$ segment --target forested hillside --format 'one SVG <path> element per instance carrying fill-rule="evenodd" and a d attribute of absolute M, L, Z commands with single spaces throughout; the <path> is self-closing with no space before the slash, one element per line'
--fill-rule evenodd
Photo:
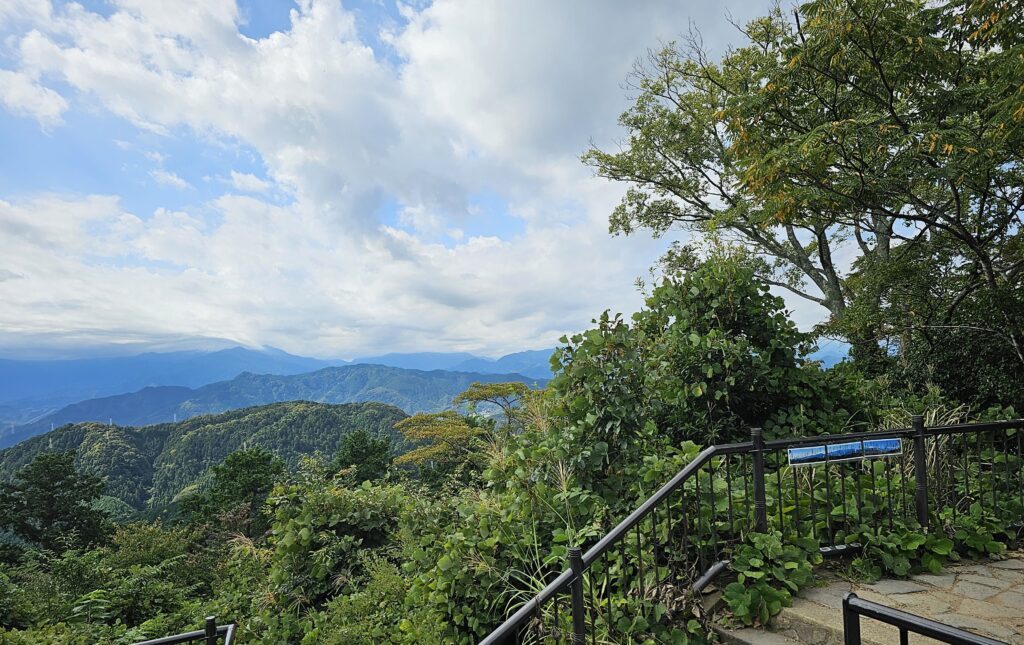
<path fill-rule="evenodd" d="M 0 438 L 0 448 L 7 447 L 60 425 L 89 421 L 137 426 L 160 423 L 241 408 L 285 401 L 314 401 L 328 403 L 343 403 L 372 401 L 394 405 L 409 414 L 442 410 L 449 406 L 453 397 L 474 382 L 516 381 L 530 383 L 543 383 L 541 379 L 532 379 L 516 374 L 488 375 L 460 372 L 411 370 L 377 365 L 349 365 L 327 368 L 309 373 L 287 376 L 243 374 L 231 380 L 210 384 L 197 389 L 170 386 L 147 388 L 134 393 L 89 400 L 71 405 L 34 423 L 18 427 Z"/>
<path fill-rule="evenodd" d="M 105 494 L 123 501 L 137 511 L 147 510 L 160 511 L 185 489 L 203 481 L 210 469 L 237 449 L 262 447 L 276 455 L 293 467 L 301 457 L 317 452 L 330 456 L 337 451 L 344 436 L 356 429 L 365 429 L 373 436 L 388 439 L 396 452 L 402 452 L 406 444 L 393 426 L 407 416 L 396 407 L 378 403 L 358 403 L 335 405 L 307 402 L 289 402 L 194 417 L 186 421 L 142 427 L 114 426 L 90 422 L 65 426 L 0 452 L 0 478 L 9 480 L 20 469 L 41 453 L 76 451 L 76 466 L 80 472 L 100 476 L 106 480 Z"/>

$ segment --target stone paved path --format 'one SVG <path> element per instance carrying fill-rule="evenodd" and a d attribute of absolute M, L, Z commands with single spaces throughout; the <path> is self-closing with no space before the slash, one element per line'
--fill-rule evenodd
<path fill-rule="evenodd" d="M 841 599 L 851 589 L 860 597 L 1016 645 L 1024 645 L 1024 551 L 1006 554 L 1005 559 L 982 562 L 967 562 L 948 567 L 939 575 L 917 575 L 905 580 L 884 580 L 874 584 L 860 584 L 838 581 L 805 590 L 796 601 L 779 616 L 775 626 L 775 634 L 797 642 L 823 645 L 841 642 Z M 868 619 L 861 619 L 865 642 L 882 643 L 898 643 L 898 632 L 893 628 Z M 911 636 L 910 643 L 935 643 L 930 639 Z"/>
<path fill-rule="evenodd" d="M 938 575 L 918 575 L 902 581 L 881 581 L 872 585 L 855 585 L 854 591 L 862 598 L 886 604 L 951 625 L 1015 644 L 1024 644 L 1024 552 L 1009 553 L 1007 559 L 980 563 L 966 563 L 948 568 Z"/>

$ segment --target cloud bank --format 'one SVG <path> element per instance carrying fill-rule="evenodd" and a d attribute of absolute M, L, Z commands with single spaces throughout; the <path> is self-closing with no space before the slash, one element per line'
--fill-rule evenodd
<path fill-rule="evenodd" d="M 75 111 L 104 113 L 130 125 L 135 140 L 117 145 L 142 150 L 152 143 L 196 150 L 252 150 L 257 168 L 225 167 L 203 177 L 155 149 L 144 153 L 153 187 L 194 195 L 194 204 L 132 213 L 120 192 L 0 194 L 0 238 L 6 251 L 0 261 L 0 278 L 0 348 L 55 335 L 83 344 L 164 342 L 168 337 L 217 338 L 323 356 L 350 356 L 380 351 L 465 350 L 491 354 L 552 345 L 561 334 L 584 328 L 601 310 L 633 311 L 641 301 L 634 285 L 666 242 L 608 236 L 607 219 L 623 188 L 592 177 L 577 159 L 591 141 L 607 147 L 620 135 L 615 119 L 628 103 L 623 84 L 636 59 L 696 23 L 715 47 L 737 38 L 723 7 L 668 1 L 499 2 L 438 0 L 428 5 L 389 5 L 366 36 L 368 9 L 328 0 L 302 0 L 291 8 L 285 27 L 256 38 L 243 35 L 245 8 L 226 0 L 169 3 L 158 0 L 116 0 L 104 15 L 75 4 L 13 3 L 0 10 L 0 24 L 9 34 L 0 76 L 0 104 L 60 141 Z M 767 7 L 744 2 L 732 10 L 742 21 Z"/>

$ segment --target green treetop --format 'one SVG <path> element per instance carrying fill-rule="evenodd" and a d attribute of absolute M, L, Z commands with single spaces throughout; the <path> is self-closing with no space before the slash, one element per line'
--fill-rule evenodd
<path fill-rule="evenodd" d="M 74 452 L 40 454 L 30 463 L 20 469 L 13 482 L 4 484 L 0 490 L 0 526 L 43 548 L 57 550 L 63 547 L 81 547 L 97 543 L 104 537 L 106 515 L 92 506 L 103 492 L 104 484 L 100 477 L 79 474 L 74 466 Z"/>

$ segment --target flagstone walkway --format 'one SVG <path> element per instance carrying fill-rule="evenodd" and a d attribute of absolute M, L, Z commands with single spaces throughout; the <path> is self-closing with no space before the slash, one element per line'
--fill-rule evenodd
<path fill-rule="evenodd" d="M 936 575 L 917 575 L 904 580 L 885 580 L 872 584 L 862 584 L 836 580 L 825 585 L 808 589 L 777 617 L 772 632 L 740 630 L 734 642 L 771 643 L 803 643 L 817 645 L 842 644 L 842 597 L 851 590 L 863 598 L 1015 645 L 1024 645 L 1024 551 L 1005 554 L 1004 559 L 981 562 L 967 562 L 948 567 Z M 863 642 L 876 645 L 899 644 L 898 629 L 869 619 L 861 618 Z M 930 639 L 910 635 L 910 643 L 935 643 Z"/>

